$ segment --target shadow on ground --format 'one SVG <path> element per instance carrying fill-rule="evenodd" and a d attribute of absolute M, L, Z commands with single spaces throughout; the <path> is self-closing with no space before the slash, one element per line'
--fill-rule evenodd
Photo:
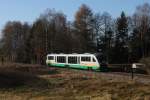
<path fill-rule="evenodd" d="M 47 74 L 51 75 L 49 74 L 56 74 L 58 73 L 57 70 L 47 70 L 47 68 L 43 68 L 36 66 L 28 66 L 12 65 L 8 66 L 4 65 L 6 66 L 1 66 L 0 69 L 0 88 L 14 88 L 24 86 L 35 88 L 47 88 L 47 87 L 49 83 L 46 79 L 40 78 L 39 75 Z"/>

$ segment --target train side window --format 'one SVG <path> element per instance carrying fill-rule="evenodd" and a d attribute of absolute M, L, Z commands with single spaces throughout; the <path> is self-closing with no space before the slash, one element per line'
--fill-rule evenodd
<path fill-rule="evenodd" d="M 54 56 L 48 56 L 48 60 L 54 60 Z"/>
<path fill-rule="evenodd" d="M 68 58 L 68 63 L 73 64 L 77 64 L 78 62 L 77 61 L 77 57 L 75 56 L 71 56 L 69 57 Z"/>
<path fill-rule="evenodd" d="M 66 57 L 64 56 L 57 56 L 57 62 L 60 63 L 66 63 Z"/>
<path fill-rule="evenodd" d="M 81 57 L 81 61 L 90 62 L 92 60 L 90 58 L 92 57 Z"/>
<path fill-rule="evenodd" d="M 93 56 L 93 62 L 96 62 L 95 58 Z"/>

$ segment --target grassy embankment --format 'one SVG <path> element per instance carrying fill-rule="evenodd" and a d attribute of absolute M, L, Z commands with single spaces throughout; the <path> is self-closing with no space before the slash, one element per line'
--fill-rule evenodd
<path fill-rule="evenodd" d="M 84 72 L 84 71 L 68 69 L 55 69 L 47 70 L 49 69 L 44 67 L 46 66 L 34 65 L 12 64 L 8 64 L 10 65 L 5 65 L 0 67 L 0 100 L 150 100 L 150 83 L 142 83 L 135 81 L 139 79 L 131 80 L 131 76 L 122 76 L 112 75 L 105 73 L 100 74 L 98 73 Z"/>

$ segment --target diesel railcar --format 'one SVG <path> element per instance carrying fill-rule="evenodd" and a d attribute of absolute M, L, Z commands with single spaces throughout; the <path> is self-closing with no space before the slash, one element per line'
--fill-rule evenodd
<path fill-rule="evenodd" d="M 95 56 L 97 55 L 91 54 L 86 53 L 84 54 L 49 54 L 47 55 L 46 64 L 51 67 L 53 66 L 54 67 L 65 67 L 76 68 L 80 69 L 95 70 L 99 70 L 101 69 L 100 62 L 98 57 Z"/>

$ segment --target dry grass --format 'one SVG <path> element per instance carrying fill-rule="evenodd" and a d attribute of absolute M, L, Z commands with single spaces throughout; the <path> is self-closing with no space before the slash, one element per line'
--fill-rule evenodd
<path fill-rule="evenodd" d="M 3 72 L 1 67 L 0 74 L 0 83 L 4 82 L 1 78 L 4 79 L 10 79 L 9 82 L 16 83 L 21 83 L 19 85 L 15 85 L 7 87 L 7 88 L 2 85 L 0 89 L 0 100 L 150 100 L 150 82 L 144 83 L 138 82 L 136 77 L 136 79 L 135 80 L 131 80 L 130 76 L 110 75 L 112 74 L 106 73 L 100 73 L 102 74 L 97 73 L 68 69 L 52 69 L 48 71 L 48 69 L 44 67 L 40 67 L 39 65 L 28 65 L 26 69 L 30 68 L 30 70 L 27 70 L 23 71 L 23 68 L 27 65 L 22 65 L 22 67 L 18 68 L 20 66 L 13 68 L 14 64 L 11 68 L 14 71 L 10 71 L 10 66 L 5 68 L 5 72 L 4 70 Z M 10 80 L 12 79 L 16 80 L 14 81 Z M 9 67 L 9 71 L 6 71 L 6 69 L 8 70 Z M 11 77 L 9 76 L 13 76 L 13 78 Z"/>

